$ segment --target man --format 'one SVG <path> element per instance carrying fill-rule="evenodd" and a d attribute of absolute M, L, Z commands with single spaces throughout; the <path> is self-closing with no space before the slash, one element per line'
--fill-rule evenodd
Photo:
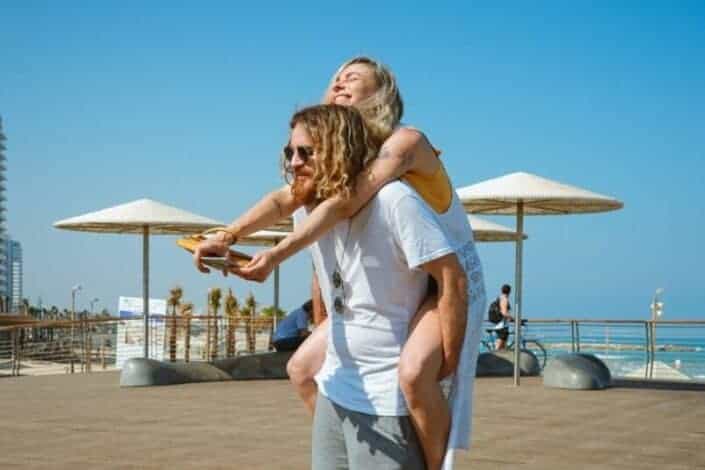
<path fill-rule="evenodd" d="M 298 347 L 306 338 L 309 334 L 309 324 L 312 317 L 313 301 L 309 300 L 300 307 L 291 311 L 277 324 L 277 328 L 273 336 L 272 343 L 276 350 L 280 352 L 287 351 L 295 351 Z"/>
<path fill-rule="evenodd" d="M 467 312 L 467 298 L 465 273 L 432 211 L 410 187 L 400 182 L 393 182 L 384 187 L 352 220 L 342 222 L 310 248 L 324 303 L 330 319 L 327 354 L 323 367 L 316 377 L 319 392 L 314 415 L 312 457 L 312 469 L 348 468 L 355 469 L 424 469 L 424 458 L 408 416 L 408 410 L 399 383 L 398 366 L 402 348 L 408 335 L 410 322 L 426 293 L 431 276 L 438 286 L 438 306 L 442 318 L 450 318 L 462 327 L 460 341 L 453 344 L 461 348 Z M 294 214 L 295 223 L 301 223 L 327 189 L 341 182 L 352 181 L 362 172 L 365 153 L 329 149 L 339 141 L 325 141 L 331 135 L 348 137 L 347 147 L 356 146 L 350 140 L 356 133 L 351 127 L 359 117 L 353 109 L 336 106 L 320 106 L 299 111 L 292 120 L 292 132 L 285 153 L 293 178 L 292 193 L 306 205 Z M 327 126 L 336 128 L 338 132 L 328 132 Z M 344 116 L 344 122 L 335 119 L 336 115 Z"/>
<path fill-rule="evenodd" d="M 490 306 L 490 319 L 495 325 L 493 329 L 497 337 L 496 344 L 496 350 L 502 350 L 506 349 L 507 342 L 509 335 L 509 323 L 514 321 L 513 316 L 510 314 L 511 306 L 509 302 L 509 295 L 512 289 L 508 284 L 504 284 L 501 288 L 501 294 Z"/>

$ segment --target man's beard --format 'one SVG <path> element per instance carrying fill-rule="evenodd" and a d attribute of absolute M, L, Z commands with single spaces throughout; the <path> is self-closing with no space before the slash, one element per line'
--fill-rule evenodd
<path fill-rule="evenodd" d="M 302 178 L 293 177 L 295 178 L 291 185 L 291 192 L 297 205 L 309 206 L 315 202 L 316 194 L 316 190 L 313 178 L 307 175 L 306 177 Z"/>

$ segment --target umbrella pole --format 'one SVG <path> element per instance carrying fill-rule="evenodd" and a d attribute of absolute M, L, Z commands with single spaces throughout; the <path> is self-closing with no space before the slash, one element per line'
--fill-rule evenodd
<path fill-rule="evenodd" d="M 144 357 L 149 359 L 149 281 L 149 228 L 146 224 L 143 228 L 143 302 L 144 324 Z"/>
<path fill-rule="evenodd" d="M 514 385 L 518 387 L 520 384 L 520 370 L 521 336 L 521 326 L 522 294 L 522 268 L 523 246 L 523 221 L 524 217 L 523 210 L 523 201 L 519 200 L 517 207 L 517 232 L 515 278 L 515 330 L 514 353 Z"/>
<path fill-rule="evenodd" d="M 273 317 L 273 328 L 277 329 L 276 328 L 277 324 L 277 316 L 279 309 L 279 266 L 277 265 L 274 271 L 274 305 L 275 309 Z"/>

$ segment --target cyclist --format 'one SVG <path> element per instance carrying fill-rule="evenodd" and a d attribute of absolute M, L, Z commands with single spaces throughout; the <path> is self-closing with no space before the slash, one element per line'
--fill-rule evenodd
<path fill-rule="evenodd" d="M 511 291 L 511 286 L 505 283 L 501 288 L 501 293 L 493 303 L 489 306 L 489 320 L 496 324 L 492 329 L 497 338 L 495 346 L 495 350 L 502 350 L 506 349 L 507 341 L 509 334 L 509 323 L 514 321 L 514 317 L 510 314 L 511 306 L 509 302 L 509 295 Z"/>

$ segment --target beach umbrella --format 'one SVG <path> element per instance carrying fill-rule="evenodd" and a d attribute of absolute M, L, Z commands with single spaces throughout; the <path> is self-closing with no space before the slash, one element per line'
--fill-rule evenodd
<path fill-rule="evenodd" d="M 515 242 L 518 237 L 516 232 L 510 228 L 504 226 L 487 220 L 473 215 L 468 215 L 468 219 L 473 233 L 473 237 L 476 242 Z M 529 237 L 525 234 L 521 237 L 525 240 Z"/>
<path fill-rule="evenodd" d="M 276 245 L 280 241 L 284 239 L 292 230 L 267 229 L 265 230 L 261 230 L 245 237 L 238 238 L 235 244 L 246 246 L 263 246 L 268 247 Z"/>
<path fill-rule="evenodd" d="M 210 228 L 223 225 L 223 223 L 148 199 L 141 199 L 135 201 L 63 220 L 54 223 L 54 227 L 61 229 L 90 232 L 130 234 L 140 234 L 143 238 L 143 301 L 144 323 L 144 357 L 149 358 L 149 339 L 148 335 L 149 315 L 149 235 L 179 235 L 193 233 L 199 233 Z"/>
<path fill-rule="evenodd" d="M 235 244 L 249 246 L 265 246 L 270 247 L 275 245 L 285 238 L 290 232 L 292 228 L 286 229 L 287 222 L 274 226 L 282 229 L 261 230 L 245 237 L 239 238 Z M 274 301 L 275 313 L 279 307 L 279 264 L 274 268 Z M 277 318 L 276 313 L 273 317 L 273 324 L 276 329 Z M 291 218 L 287 219 L 291 222 Z M 285 221 L 286 219 L 281 219 Z"/>
<path fill-rule="evenodd" d="M 468 213 L 483 214 L 516 215 L 516 233 L 523 233 L 523 221 L 525 215 L 558 215 L 612 211 L 623 207 L 623 203 L 614 198 L 595 193 L 576 187 L 560 183 L 525 172 L 517 172 L 481 182 L 458 189 L 457 192 Z M 515 344 L 520 345 L 521 331 L 523 239 L 518 237 L 516 245 L 515 290 L 515 313 L 516 319 Z M 519 347 L 516 347 L 514 361 L 514 383 L 519 386 Z"/>

